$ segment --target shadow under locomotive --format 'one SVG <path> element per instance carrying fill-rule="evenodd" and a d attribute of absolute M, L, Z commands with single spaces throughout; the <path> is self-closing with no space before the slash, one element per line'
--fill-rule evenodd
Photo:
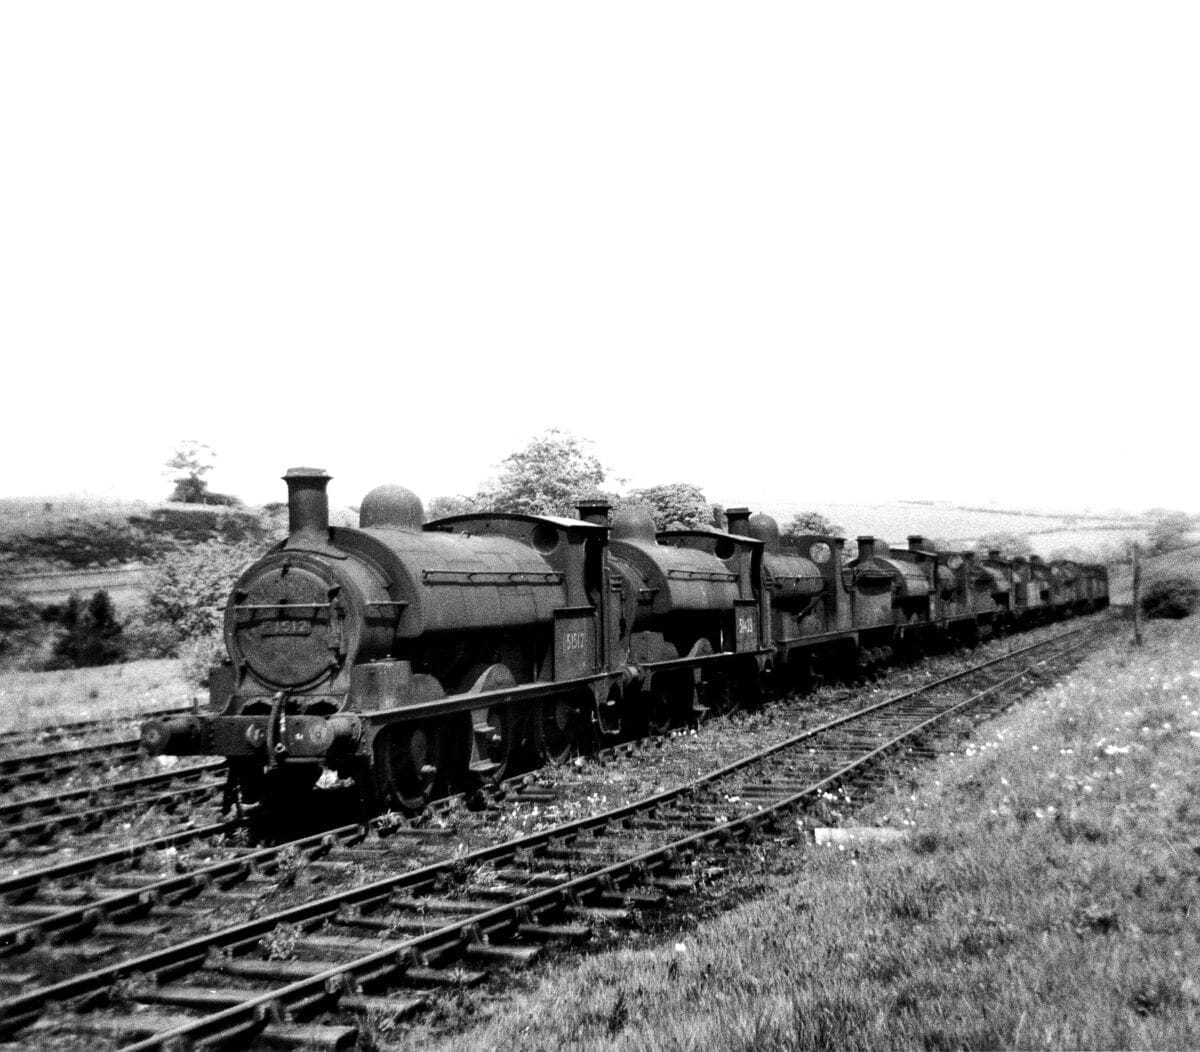
<path fill-rule="evenodd" d="M 727 511 L 729 530 L 655 530 L 649 512 L 584 501 L 578 519 L 502 513 L 460 515 L 425 523 L 420 500 L 399 486 L 378 487 L 361 504 L 359 528 L 330 527 L 324 470 L 288 470 L 289 537 L 240 575 L 224 612 L 227 661 L 212 671 L 208 711 L 144 723 L 143 744 L 151 752 L 226 756 L 230 765 L 230 801 L 260 804 L 273 815 L 314 806 L 313 786 L 338 782 L 370 810 L 418 811 L 436 794 L 497 781 L 523 766 L 562 763 L 590 743 L 659 732 L 824 676 L 855 676 L 906 652 L 914 653 L 1108 605 L 1104 568 L 937 552 L 913 536 L 904 550 L 859 537 L 857 557 L 845 560 L 842 538 L 811 535 L 785 548 L 773 519 L 741 509 Z"/>

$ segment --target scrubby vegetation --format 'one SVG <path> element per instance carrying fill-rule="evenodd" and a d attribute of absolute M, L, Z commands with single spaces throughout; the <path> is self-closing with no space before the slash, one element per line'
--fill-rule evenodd
<path fill-rule="evenodd" d="M 1193 577 L 1182 574 L 1171 574 L 1150 581 L 1144 590 L 1141 601 L 1143 611 L 1147 617 L 1155 618 L 1181 619 L 1193 613 L 1200 598 L 1200 583 Z"/>
<path fill-rule="evenodd" d="M 183 659 L 185 674 L 193 682 L 203 682 L 209 669 L 221 652 L 224 608 L 235 579 L 251 562 L 262 554 L 263 544 L 251 541 L 229 544 L 210 541 L 177 552 L 155 564 L 143 609 L 139 613 L 134 628 L 141 657 L 179 657 Z"/>
<path fill-rule="evenodd" d="M 73 595 L 66 603 L 40 608 L 12 589 L 0 588 L 0 668 L 36 671 L 104 665 L 120 661 L 152 658 L 182 658 L 186 675 L 194 682 L 202 682 L 210 665 L 217 659 L 221 647 L 223 608 L 235 577 L 266 548 L 260 539 L 245 539 L 235 542 L 208 539 L 192 545 L 176 545 L 152 562 L 145 601 L 127 610 L 116 608 L 105 591 L 98 591 L 89 598 Z"/>
<path fill-rule="evenodd" d="M 42 628 L 43 621 L 39 609 L 24 596 L 0 584 L 0 662 L 11 663 L 15 658 L 40 648 L 45 634 Z"/>

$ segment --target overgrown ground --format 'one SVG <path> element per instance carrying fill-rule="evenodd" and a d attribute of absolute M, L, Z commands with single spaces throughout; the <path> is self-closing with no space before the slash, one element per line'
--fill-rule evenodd
<path fill-rule="evenodd" d="M 1200 874 L 1200 623 L 1152 623 L 1141 652 L 1117 645 L 981 731 L 975 743 L 927 768 L 918 783 L 880 798 L 857 820 L 901 828 L 909 835 L 896 846 L 810 847 L 742 876 L 753 897 L 716 918 L 653 937 L 631 935 L 615 950 L 540 966 L 514 992 L 470 1007 L 439 1036 L 436 1019 L 405 1042 L 444 1048 L 994 1048 L 1188 1048 L 1200 1046 L 1200 952 L 1194 920 Z"/>
<path fill-rule="evenodd" d="M 0 672 L 0 731 L 32 729 L 82 721 L 137 714 L 158 709 L 182 706 L 191 702 L 191 689 L 185 680 L 180 661 L 172 659 L 138 661 L 101 667 L 44 672 Z"/>
<path fill-rule="evenodd" d="M 1190 545 L 1182 549 L 1145 557 L 1143 561 L 1143 587 L 1158 579 L 1174 576 L 1184 576 L 1200 581 L 1200 545 Z M 1115 564 L 1110 567 L 1110 596 L 1113 604 L 1126 605 L 1132 603 L 1132 564 Z"/>

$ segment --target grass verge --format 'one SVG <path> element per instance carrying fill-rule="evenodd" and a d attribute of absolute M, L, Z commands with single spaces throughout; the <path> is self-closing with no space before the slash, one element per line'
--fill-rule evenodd
<path fill-rule="evenodd" d="M 182 673 L 180 660 L 156 659 L 100 667 L 44 672 L 11 671 L 0 674 L 0 730 L 30 730 L 80 721 L 135 715 L 148 711 L 190 704 L 191 693 Z"/>
<path fill-rule="evenodd" d="M 1187 1048 L 1200 1046 L 1200 948 L 1193 916 L 1200 898 L 1200 803 L 1195 788 L 1200 760 L 1200 622 L 1150 624 L 1147 646 L 1136 652 L 1119 643 L 980 731 L 974 743 L 924 769 L 919 783 L 883 794 L 855 820 L 903 828 L 909 835 L 897 845 L 809 847 L 767 853 L 739 878 L 751 898 L 714 918 L 661 935 L 622 935 L 615 949 L 543 964 L 502 997 L 473 1000 L 405 1035 L 404 1044 L 445 1048 L 840 1048 Z"/>

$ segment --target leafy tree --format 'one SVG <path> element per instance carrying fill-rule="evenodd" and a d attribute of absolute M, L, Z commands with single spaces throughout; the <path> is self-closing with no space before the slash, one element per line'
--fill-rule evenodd
<path fill-rule="evenodd" d="M 627 506 L 634 505 L 647 506 L 653 515 L 656 530 L 709 528 L 714 524 L 714 506 L 709 503 L 700 488 L 688 483 L 668 483 L 633 490 L 621 499 L 621 504 Z"/>
<path fill-rule="evenodd" d="M 809 510 L 796 513 L 779 535 L 784 543 L 793 542 L 806 535 L 844 536 L 845 531 L 842 526 L 834 523 L 826 517 L 818 512 Z"/>
<path fill-rule="evenodd" d="M 466 514 L 480 510 L 478 500 L 472 497 L 461 495 L 436 496 L 429 503 L 426 509 L 426 522 L 455 515 Z"/>
<path fill-rule="evenodd" d="M 1027 558 L 1035 552 L 1028 535 L 1002 531 L 980 536 L 974 546 L 979 553 L 984 554 L 993 549 L 998 549 L 1002 559 Z"/>
<path fill-rule="evenodd" d="M 596 491 L 606 476 L 606 469 L 589 448 L 590 441 L 556 429 L 550 429 L 501 462 L 499 476 L 483 488 L 475 499 L 481 508 L 505 512 L 552 515 L 573 515 L 575 502 L 582 496 Z"/>
<path fill-rule="evenodd" d="M 168 500 L 172 502 L 191 503 L 206 503 L 207 484 L 203 477 L 211 471 L 216 454 L 209 445 L 193 440 L 185 440 L 177 444 L 170 458 L 166 461 L 164 474 L 174 477 L 175 488 Z"/>

